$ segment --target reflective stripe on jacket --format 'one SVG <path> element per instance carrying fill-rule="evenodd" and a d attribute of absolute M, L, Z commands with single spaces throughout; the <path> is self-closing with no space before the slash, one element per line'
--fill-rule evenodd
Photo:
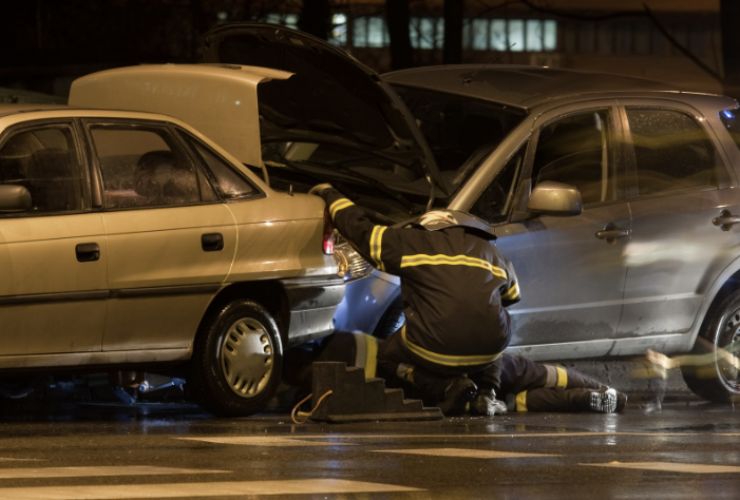
<path fill-rule="evenodd" d="M 419 228 L 398 228 L 375 224 L 365 211 L 333 189 L 322 192 L 334 225 L 370 263 L 380 270 L 400 276 L 407 323 L 403 333 L 406 347 L 415 354 L 433 363 L 454 366 L 480 365 L 493 361 L 506 346 L 510 337 L 509 318 L 504 306 L 517 302 L 521 298 L 512 265 L 500 255 L 493 243 L 460 227 L 429 231 Z"/>

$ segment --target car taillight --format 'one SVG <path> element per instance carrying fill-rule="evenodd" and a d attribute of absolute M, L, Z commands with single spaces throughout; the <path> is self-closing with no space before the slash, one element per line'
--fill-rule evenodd
<path fill-rule="evenodd" d="M 323 238 L 322 247 L 324 254 L 329 255 L 334 254 L 334 248 L 335 244 L 334 231 L 328 212 L 325 212 L 324 219 Z"/>

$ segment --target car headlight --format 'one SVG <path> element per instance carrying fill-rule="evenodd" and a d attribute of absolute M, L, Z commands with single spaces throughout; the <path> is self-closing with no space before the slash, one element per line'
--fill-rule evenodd
<path fill-rule="evenodd" d="M 371 271 L 372 267 L 350 244 L 344 237 L 337 233 L 335 236 L 334 255 L 337 262 L 339 276 L 343 277 L 347 281 L 361 278 L 368 275 Z"/>

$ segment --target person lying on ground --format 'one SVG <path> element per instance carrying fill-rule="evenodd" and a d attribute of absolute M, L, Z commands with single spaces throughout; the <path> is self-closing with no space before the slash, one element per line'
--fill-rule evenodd
<path fill-rule="evenodd" d="M 584 412 L 617 413 L 623 411 L 628 396 L 572 368 L 534 362 L 522 356 L 504 353 L 501 358 L 501 377 L 496 392 L 505 402 L 498 400 L 493 414 L 502 414 L 508 411 L 525 412 Z M 314 349 L 301 348 L 290 350 L 286 355 L 286 382 L 299 387 L 300 397 L 311 392 L 311 366 L 313 362 L 343 362 L 350 366 L 364 368 L 366 380 L 377 376 L 378 354 L 386 341 L 363 333 L 338 332 L 327 337 Z M 406 397 L 420 397 L 427 406 L 437 406 L 440 401 L 426 397 L 409 384 L 402 384 Z"/>

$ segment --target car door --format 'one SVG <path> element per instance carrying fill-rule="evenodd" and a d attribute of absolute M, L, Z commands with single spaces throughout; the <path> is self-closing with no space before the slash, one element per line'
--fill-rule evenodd
<path fill-rule="evenodd" d="M 79 144 L 78 135 L 72 120 L 54 120 L 18 125 L 6 131 L 0 139 L 0 184 L 24 186 L 30 194 L 31 206 L 26 210 L 0 212 L 0 366 L 18 366 L 13 356 L 24 355 L 23 365 L 65 364 L 64 358 L 54 358 L 47 355 L 100 351 L 105 314 L 105 300 L 108 295 L 106 273 L 108 258 L 101 214 L 91 212 L 89 172 Z M 29 355 L 45 355 L 34 358 Z"/>
<path fill-rule="evenodd" d="M 205 310 L 216 291 L 220 289 L 234 258 L 236 243 L 235 225 L 231 213 L 217 195 L 194 156 L 171 127 L 153 122 L 131 123 L 89 120 L 85 124 L 99 167 L 104 226 L 108 239 L 109 286 L 112 295 L 109 301 L 103 348 L 107 351 L 154 349 L 189 348 Z"/>
<path fill-rule="evenodd" d="M 512 345 L 541 347 L 528 350 L 535 357 L 599 355 L 607 351 L 619 323 L 624 282 L 623 250 L 628 240 L 630 223 L 628 208 L 622 197 L 618 179 L 621 167 L 619 148 L 620 129 L 613 106 L 605 104 L 600 106 L 548 113 L 535 122 L 536 131 L 529 145 L 524 167 L 518 181 L 518 195 L 514 199 L 514 221 L 498 225 L 496 244 L 513 263 L 519 280 L 522 301 L 510 309 L 513 322 Z M 583 197 L 583 212 L 576 216 L 525 215 L 529 191 L 543 181 L 556 181 L 578 187 Z M 497 184 L 500 177 L 513 178 L 507 166 L 483 194 L 472 211 L 485 217 L 481 204 L 490 206 L 490 199 L 498 199 L 509 188 Z M 590 343 L 558 350 L 551 345 L 585 341 Z M 507 202 L 497 202 L 506 210 Z"/>
<path fill-rule="evenodd" d="M 632 236 L 625 250 L 627 270 L 624 313 L 619 328 L 619 337 L 636 339 L 685 332 L 692 327 L 702 303 L 706 280 L 713 266 L 726 261 L 728 252 L 740 243 L 737 233 L 712 222 L 724 213 L 737 216 L 740 210 L 721 149 L 705 117 L 689 106 L 667 101 L 648 103 L 635 101 L 625 101 L 624 116 L 630 166 L 629 203 L 632 215 Z"/>

